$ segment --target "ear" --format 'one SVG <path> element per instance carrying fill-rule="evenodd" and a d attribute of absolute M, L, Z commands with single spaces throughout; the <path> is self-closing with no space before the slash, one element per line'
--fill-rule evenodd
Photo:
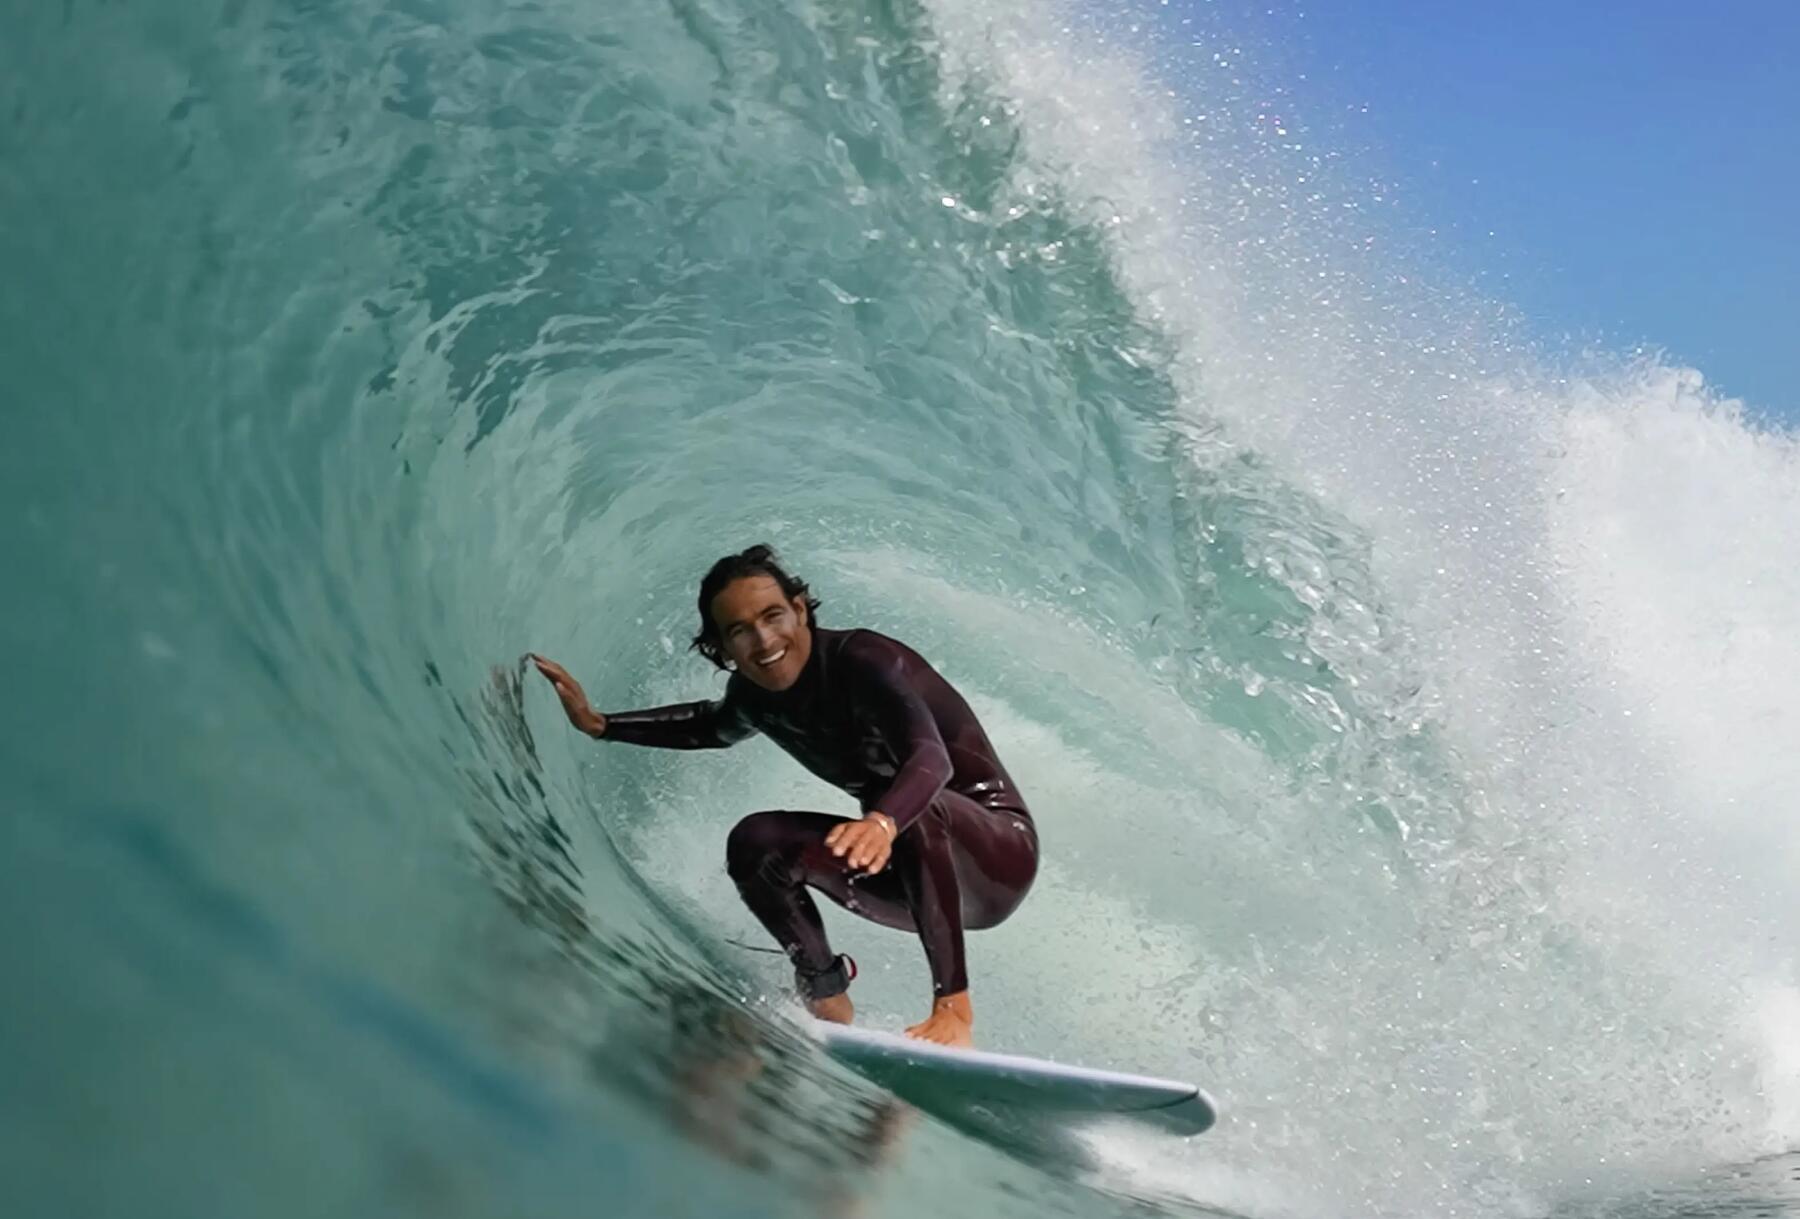
<path fill-rule="evenodd" d="M 810 617 L 804 595 L 797 595 L 790 601 L 798 619 L 802 625 L 810 626 Z"/>

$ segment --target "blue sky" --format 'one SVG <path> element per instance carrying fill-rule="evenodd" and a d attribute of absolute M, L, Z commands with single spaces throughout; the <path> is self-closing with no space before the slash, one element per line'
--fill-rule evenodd
<path fill-rule="evenodd" d="M 1419 0 L 1227 0 L 1226 23 L 1269 47 L 1278 76 L 1307 75 L 1294 91 L 1303 119 L 1316 119 L 1401 186 L 1409 221 L 1446 228 L 1457 263 L 1477 273 L 1486 291 L 1521 306 L 1546 337 L 1592 340 L 1614 350 L 1656 346 L 1764 416 L 1800 424 L 1800 1 L 1511 0 L 1496 5 Z M 1217 10 L 1212 0 L 1172 0 L 1169 10 Z"/>

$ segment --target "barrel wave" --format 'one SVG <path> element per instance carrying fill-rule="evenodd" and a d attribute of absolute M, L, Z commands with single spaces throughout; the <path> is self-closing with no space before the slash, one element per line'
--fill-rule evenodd
<path fill-rule="evenodd" d="M 1531 322 L 1455 283 L 1318 134 L 1269 119 L 1280 85 L 1217 19 L 998 0 L 716 0 L 105 3 L 11 4 L 0 49 L 0 329 L 4 406 L 0 898 L 8 917 L 0 1047 L 0 1165 L 20 1213 L 159 1215 L 1644 1215 L 1714 1213 L 1781 1196 L 1800 1137 L 1800 833 L 1791 674 L 1800 670 L 1800 443 L 1665 361 L 1546 353 Z M 1095 1127 L 1078 1158 L 1032 1156 L 907 1111 L 818 1053 L 723 871 L 725 832 L 749 810 L 846 807 L 764 741 L 694 756 L 597 744 L 569 730 L 525 652 L 564 662 L 606 711 L 717 694 L 721 677 L 688 650 L 698 577 L 715 557 L 764 540 L 815 587 L 826 626 L 868 626 L 911 643 L 968 696 L 1039 818 L 1044 870 L 1018 915 L 968 945 L 983 1045 L 1196 1080 L 1221 1102 L 1222 1125 L 1191 1142 Z M 881 1028 L 918 1019 L 929 987 L 916 943 L 838 918 L 833 935 L 859 959 L 858 1006 Z"/>

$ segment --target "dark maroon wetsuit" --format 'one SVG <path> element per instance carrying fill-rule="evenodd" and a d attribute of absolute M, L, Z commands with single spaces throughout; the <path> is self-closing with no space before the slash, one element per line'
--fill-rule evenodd
<path fill-rule="evenodd" d="M 967 702 L 924 659 L 903 644 L 868 630 L 833 631 L 814 627 L 811 654 L 792 687 L 775 693 L 733 673 L 722 699 L 607 715 L 603 739 L 668 748 L 721 748 L 761 731 L 814 774 L 857 798 L 864 813 L 879 809 L 899 828 L 887 868 L 873 876 L 853 871 L 823 844 L 828 831 L 848 818 L 813 812 L 768 810 L 744 817 L 729 834 L 726 865 L 747 905 L 791 957 L 803 990 L 818 999 L 843 991 L 849 978 L 829 946 L 817 908 L 805 890 L 810 885 L 853 913 L 890 927 L 917 932 L 923 942 L 936 995 L 967 990 L 963 931 L 994 926 L 1013 913 L 1032 883 L 1037 869 L 1037 834 L 1028 810 Z"/>

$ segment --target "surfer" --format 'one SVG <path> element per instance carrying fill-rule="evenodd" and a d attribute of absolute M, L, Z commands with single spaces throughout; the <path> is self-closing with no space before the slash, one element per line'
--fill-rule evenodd
<path fill-rule="evenodd" d="M 593 711 L 580 685 L 560 665 L 534 654 L 530 659 L 552 684 L 572 725 L 593 738 L 674 749 L 724 748 L 761 731 L 815 775 L 859 800 L 860 818 L 793 810 L 754 811 L 738 822 L 726 842 L 726 868 L 748 908 L 783 948 L 795 967 L 796 986 L 811 1012 L 820 1019 L 850 1024 L 854 1009 L 847 993 L 854 965 L 830 948 L 810 887 L 861 918 L 920 936 L 934 987 L 931 1013 L 907 1035 L 942 1044 L 971 1045 L 973 1017 L 964 953 L 964 931 L 993 927 L 1016 910 L 1036 875 L 1038 845 L 1032 817 L 981 726 L 961 695 L 910 647 L 870 630 L 828 630 L 815 623 L 820 604 L 804 583 L 785 572 L 769 547 L 758 545 L 715 562 L 701 583 L 698 600 L 700 627 L 690 646 L 730 675 L 722 698 L 609 715 Z"/>

